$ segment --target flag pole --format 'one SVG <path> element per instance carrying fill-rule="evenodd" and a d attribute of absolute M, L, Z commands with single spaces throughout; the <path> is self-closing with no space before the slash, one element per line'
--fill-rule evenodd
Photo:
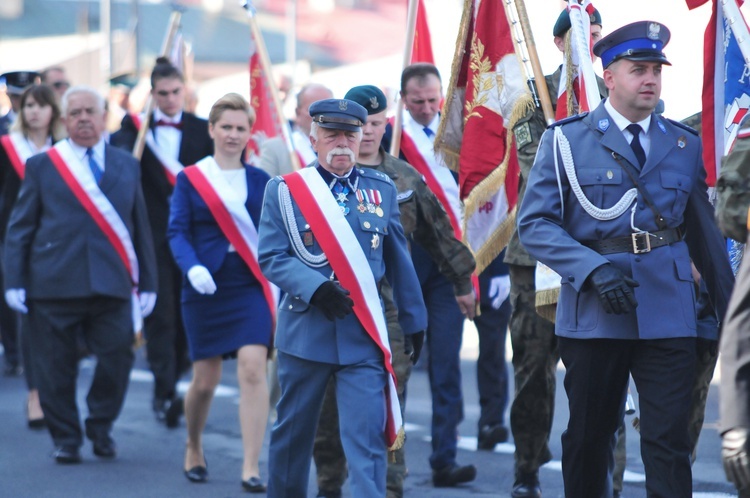
<path fill-rule="evenodd" d="M 411 61 L 416 28 L 417 9 L 419 0 L 409 0 L 407 19 L 407 30 L 402 69 L 406 68 Z M 392 138 L 389 151 L 391 155 L 398 157 L 400 148 L 402 121 L 402 117 L 404 105 L 402 96 L 398 102 L 392 132 Z"/>
<path fill-rule="evenodd" d="M 287 151 L 289 153 L 292 165 L 294 171 L 300 170 L 302 166 L 292 144 L 290 128 L 284 116 L 282 106 L 276 89 L 276 85 L 271 83 L 272 68 L 266 47 L 255 17 L 256 11 L 251 1 L 242 0 L 242 6 L 246 10 L 248 18 L 248 23 L 252 37 L 256 45 L 256 49 L 269 90 L 279 123 L 282 136 L 286 145 Z"/>
<path fill-rule="evenodd" d="M 182 13 L 184 8 L 178 5 L 173 5 L 173 10 L 171 15 L 167 32 L 161 48 L 161 56 L 168 56 L 171 52 L 177 32 L 179 28 Z M 141 124 L 133 149 L 133 156 L 140 161 L 144 150 L 146 135 L 149 129 L 150 116 L 154 106 L 154 101 L 150 95 L 146 102 L 145 113 L 146 118 Z"/>
<path fill-rule="evenodd" d="M 518 16 L 518 21 L 520 25 L 532 68 L 535 83 L 537 90 L 537 95 L 540 100 L 541 105 L 547 124 L 554 122 L 554 114 L 545 77 L 542 71 L 527 13 L 524 0 L 505 0 L 508 6 L 514 2 Z"/>

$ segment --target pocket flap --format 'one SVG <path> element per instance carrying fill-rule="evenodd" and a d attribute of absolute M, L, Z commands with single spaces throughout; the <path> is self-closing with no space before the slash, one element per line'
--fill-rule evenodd
<path fill-rule="evenodd" d="M 665 188 L 677 189 L 686 192 L 690 192 L 692 187 L 692 182 L 689 176 L 679 173 L 671 171 L 660 171 L 661 184 Z"/>
<path fill-rule="evenodd" d="M 368 216 L 366 217 L 360 217 L 359 221 L 361 229 L 367 232 L 372 232 L 387 235 L 388 231 L 387 223 L 383 219 L 376 216 Z"/>
<path fill-rule="evenodd" d="M 616 185 L 622 183 L 622 170 L 618 168 L 583 168 L 576 171 L 579 184 L 583 186 L 602 185 Z"/>

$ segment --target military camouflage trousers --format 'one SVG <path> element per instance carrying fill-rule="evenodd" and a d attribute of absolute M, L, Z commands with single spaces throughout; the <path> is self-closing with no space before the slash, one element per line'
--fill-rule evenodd
<path fill-rule="evenodd" d="M 515 393 L 510 412 L 510 423 L 515 445 L 515 466 L 516 474 L 537 472 L 540 466 L 552 459 L 548 444 L 554 412 L 556 380 L 556 367 L 559 360 L 557 341 L 554 331 L 554 324 L 542 318 L 535 311 L 535 267 L 509 265 L 511 285 L 510 299 L 513 309 L 510 320 L 510 329 L 513 357 Z"/>

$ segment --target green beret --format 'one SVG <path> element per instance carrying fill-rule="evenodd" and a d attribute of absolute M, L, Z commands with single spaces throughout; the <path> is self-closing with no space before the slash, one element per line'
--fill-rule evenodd
<path fill-rule="evenodd" d="M 371 85 L 363 85 L 361 86 L 353 87 L 347 92 L 344 98 L 355 102 L 364 107 L 367 111 L 368 115 L 376 114 L 385 111 L 387 108 L 387 100 L 385 95 L 378 87 Z"/>
<path fill-rule="evenodd" d="M 558 37 L 563 37 L 571 27 L 571 23 L 568 10 L 564 9 L 560 14 L 553 28 L 553 36 Z M 590 23 L 593 24 L 602 25 L 601 15 L 597 9 L 594 9 L 593 13 L 589 17 Z"/>

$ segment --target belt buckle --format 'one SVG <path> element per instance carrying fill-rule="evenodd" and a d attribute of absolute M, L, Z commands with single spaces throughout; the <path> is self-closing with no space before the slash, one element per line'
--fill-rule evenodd
<path fill-rule="evenodd" d="M 632 233 L 631 237 L 633 249 L 633 253 L 636 254 L 647 253 L 651 251 L 650 235 L 649 232 L 640 232 Z"/>

